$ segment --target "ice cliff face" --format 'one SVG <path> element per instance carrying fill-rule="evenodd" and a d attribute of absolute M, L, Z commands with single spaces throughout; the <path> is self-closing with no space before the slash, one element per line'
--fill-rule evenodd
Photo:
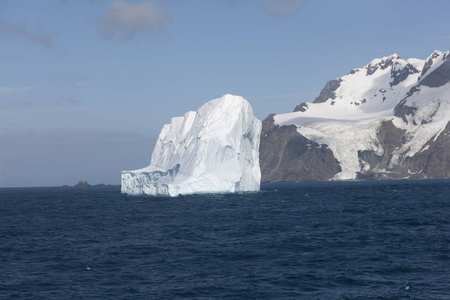
<path fill-rule="evenodd" d="M 197 112 L 187 112 L 184 117 L 177 117 L 172 119 L 170 124 L 164 125 L 152 154 L 150 166 L 139 170 L 122 172 L 122 192 L 129 194 L 141 194 L 175 196 L 182 194 L 209 193 L 221 193 L 245 191 L 259 191 L 261 176 L 259 162 L 259 150 L 261 123 L 254 115 L 251 106 L 244 98 L 230 95 L 226 95 L 220 98 L 210 101 L 199 108 Z"/>
<path fill-rule="evenodd" d="M 313 103 L 302 103 L 291 113 L 272 115 L 264 120 L 261 139 L 260 160 L 263 181 L 329 180 L 411 178 L 450 178 L 450 52 L 435 51 L 427 60 L 412 59 L 404 60 L 396 54 L 373 61 L 367 65 L 353 70 L 348 74 L 328 82 Z"/>

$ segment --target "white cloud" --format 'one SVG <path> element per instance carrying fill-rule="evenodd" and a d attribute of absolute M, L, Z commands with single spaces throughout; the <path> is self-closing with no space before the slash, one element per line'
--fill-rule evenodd
<path fill-rule="evenodd" d="M 291 16 L 297 12 L 299 8 L 306 4 L 307 0 L 263 0 L 265 3 L 267 13 L 272 16 L 277 17 L 287 17 Z"/>
<path fill-rule="evenodd" d="M 36 88 L 35 86 L 26 86 L 24 87 L 0 87 L 0 94 L 7 94 L 26 91 L 32 90 Z"/>
<path fill-rule="evenodd" d="M 13 23 L 0 20 L 0 34 L 12 34 L 23 38 L 30 42 L 43 46 L 47 48 L 51 48 L 53 44 L 52 40 L 47 34 L 43 33 L 39 30 L 39 23 L 37 30 L 33 31 L 28 30 L 22 23 L 15 24 Z"/>
<path fill-rule="evenodd" d="M 150 3 L 128 3 L 121 1 L 116 1 L 110 5 L 107 11 L 100 17 L 101 26 L 100 33 L 104 38 L 112 40 L 126 40 L 131 38 L 136 34 L 140 32 L 160 30 L 171 18 L 171 15 L 163 9 L 157 7 Z"/>

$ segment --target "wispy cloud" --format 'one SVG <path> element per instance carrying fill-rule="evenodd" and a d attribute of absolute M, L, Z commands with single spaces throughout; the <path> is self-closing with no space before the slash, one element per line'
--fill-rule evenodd
<path fill-rule="evenodd" d="M 268 14 L 275 17 L 282 18 L 289 17 L 296 13 L 302 6 L 306 4 L 307 0 L 262 0 L 264 3 Z"/>
<path fill-rule="evenodd" d="M 138 33 L 149 31 L 153 31 L 160 30 L 172 18 L 170 14 L 164 10 L 155 6 L 150 3 L 128 3 L 121 1 L 116 1 L 110 5 L 107 11 L 101 16 L 100 21 L 101 25 L 100 32 L 105 39 L 123 41 L 131 38 Z"/>
<path fill-rule="evenodd" d="M 35 86 L 25 86 L 23 87 L 0 87 L 0 94 L 8 94 L 12 93 L 21 92 L 32 90 L 36 88 Z"/>
<path fill-rule="evenodd" d="M 47 48 L 51 48 L 53 44 L 52 40 L 48 34 L 42 32 L 38 23 L 37 26 L 37 30 L 31 31 L 25 27 L 23 23 L 13 23 L 1 20 L 0 21 L 0 34 L 10 34 L 18 36 L 23 38 L 28 41 L 42 46 Z"/>

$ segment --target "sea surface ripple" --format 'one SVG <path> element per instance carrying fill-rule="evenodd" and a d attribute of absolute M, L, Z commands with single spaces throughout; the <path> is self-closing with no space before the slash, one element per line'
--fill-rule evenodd
<path fill-rule="evenodd" d="M 450 299 L 450 180 L 407 181 L 299 183 L 264 184 L 262 192 L 225 195 L 201 195 L 172 198 L 121 195 L 119 187 L 68 188 L 0 188 L 0 298 L 5 299 Z"/>

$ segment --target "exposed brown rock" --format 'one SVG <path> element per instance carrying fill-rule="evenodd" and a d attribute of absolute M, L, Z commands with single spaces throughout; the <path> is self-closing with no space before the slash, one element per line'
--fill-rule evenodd
<path fill-rule="evenodd" d="M 309 140 L 297 132 L 297 128 L 293 125 L 287 126 L 281 126 L 275 125 L 272 113 L 262 122 L 262 130 L 260 146 L 260 163 L 263 182 L 292 181 L 309 181 L 313 180 L 317 181 L 328 180 L 341 171 L 340 164 L 335 158 L 331 150 L 325 145 L 320 145 Z"/>
<path fill-rule="evenodd" d="M 405 160 L 405 164 L 409 167 L 412 172 L 420 172 L 420 178 L 450 178 L 450 121 L 443 131 L 439 135 L 436 140 L 432 139 L 424 146 L 424 150 L 415 155 L 412 159 Z"/>
<path fill-rule="evenodd" d="M 298 105 L 294 108 L 294 112 L 300 111 L 301 112 L 305 112 L 308 108 L 308 104 L 304 102 L 302 103 L 299 105 Z"/>
<path fill-rule="evenodd" d="M 377 137 L 378 141 L 384 150 L 383 155 L 379 156 L 373 151 L 359 151 L 358 154 L 359 158 L 370 165 L 370 169 L 366 171 L 361 172 L 357 175 L 357 179 L 380 179 L 387 178 L 388 176 L 384 171 L 388 165 L 391 159 L 393 151 L 401 146 L 403 141 L 404 135 L 406 131 L 398 128 L 393 124 L 392 120 L 382 122 L 378 130 Z M 388 174 L 392 178 L 396 178 L 397 174 Z"/>

